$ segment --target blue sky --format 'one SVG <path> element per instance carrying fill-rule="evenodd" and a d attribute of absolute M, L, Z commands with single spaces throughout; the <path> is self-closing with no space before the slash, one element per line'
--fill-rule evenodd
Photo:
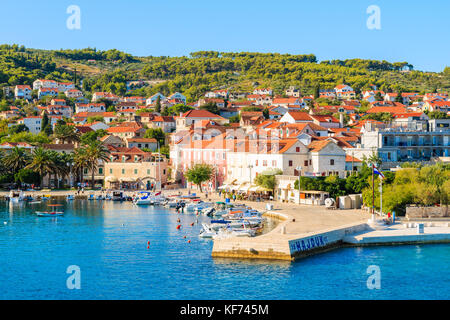
<path fill-rule="evenodd" d="M 17 43 L 31 48 L 50 49 L 95 47 L 99 49 L 115 48 L 137 55 L 160 55 L 177 56 L 200 50 L 274 52 L 298 54 L 315 53 L 319 60 L 361 58 L 393 61 L 407 61 L 420 70 L 441 72 L 445 66 L 450 66 L 450 1 L 446 0 L 315 0 L 257 0 L 232 0 L 222 1 L 208 0 L 166 0 L 162 1 L 150 0 L 47 0 L 43 1 L 23 0 L 19 2 L 8 0 L 2 3 L 0 13 L 0 43 Z M 78 5 L 81 10 L 81 30 L 69 30 L 66 26 L 67 15 L 66 10 L 69 5 Z M 366 26 L 367 15 L 366 10 L 369 5 L 378 5 L 381 10 L 381 30 L 369 30 Z"/>

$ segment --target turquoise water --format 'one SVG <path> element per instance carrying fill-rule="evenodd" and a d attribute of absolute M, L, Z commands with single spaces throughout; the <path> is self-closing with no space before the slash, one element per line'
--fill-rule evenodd
<path fill-rule="evenodd" d="M 211 258 L 212 241 L 198 238 L 200 227 L 194 215 L 178 215 L 173 211 L 157 207 L 137 207 L 128 202 L 122 203 L 107 201 L 76 201 L 65 204 L 66 216 L 57 218 L 40 218 L 33 215 L 34 210 L 46 208 L 44 204 L 11 205 L 0 202 L 0 299 L 352 299 L 450 299 L 450 245 L 445 245 L 351 248 L 340 249 L 311 257 L 294 263 L 282 262 L 224 260 Z M 81 271 L 81 290 L 69 290 L 65 283 L 70 275 L 65 272 L 69 265 L 78 265 Z M 369 265 L 379 265 L 381 272 L 381 289 L 368 290 L 366 283 L 369 276 L 366 272 Z M 178 216 L 182 219 L 182 230 L 176 230 Z M 199 223 L 209 219 L 200 216 Z M 146 248 L 150 240 L 150 249 Z"/>

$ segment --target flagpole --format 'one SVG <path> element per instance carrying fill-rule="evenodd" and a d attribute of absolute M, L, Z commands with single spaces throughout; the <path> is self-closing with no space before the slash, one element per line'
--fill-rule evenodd
<path fill-rule="evenodd" d="M 375 213 L 374 200 L 375 196 L 374 185 L 374 165 L 372 162 L 372 221 L 375 221 Z"/>
<path fill-rule="evenodd" d="M 380 195 L 380 214 L 383 215 L 382 204 L 382 191 L 383 193 L 382 184 L 383 180 L 381 176 L 380 177 L 380 191 L 379 189 Z"/>

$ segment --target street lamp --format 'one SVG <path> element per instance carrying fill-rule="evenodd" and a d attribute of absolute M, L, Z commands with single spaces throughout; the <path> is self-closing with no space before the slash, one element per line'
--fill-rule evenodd
<path fill-rule="evenodd" d="M 300 186 L 301 180 L 300 181 L 301 176 L 301 172 L 302 168 L 303 167 L 300 166 L 296 167 L 296 169 L 297 170 L 299 174 L 298 183 L 299 199 L 299 206 L 300 204 L 301 197 L 300 194 L 300 190 L 301 190 Z"/>

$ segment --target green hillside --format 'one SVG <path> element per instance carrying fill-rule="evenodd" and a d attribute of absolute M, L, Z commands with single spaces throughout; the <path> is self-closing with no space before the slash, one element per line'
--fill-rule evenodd
<path fill-rule="evenodd" d="M 421 92 L 440 91 L 450 91 L 450 67 L 439 73 L 416 71 L 408 62 L 393 62 L 357 59 L 345 60 L 335 60 L 318 62 L 314 54 L 299 55 L 243 52 L 239 53 L 204 51 L 191 53 L 189 57 L 138 57 L 116 50 L 101 51 L 91 48 L 76 50 L 37 50 L 15 45 L 0 45 L 0 86 L 10 86 L 18 84 L 31 84 L 37 77 L 65 81 L 74 81 L 77 71 L 77 86 L 83 79 L 82 89 L 86 91 L 108 91 L 123 95 L 150 95 L 159 91 L 165 94 L 176 91 L 184 93 L 190 101 L 194 101 L 210 89 L 229 88 L 235 91 L 247 91 L 256 86 L 270 86 L 280 95 L 289 85 L 299 86 L 304 94 L 311 94 L 316 86 L 325 89 L 344 82 L 359 91 L 367 89 L 369 84 L 376 84 L 383 91 L 416 91 Z M 164 80 L 156 84 L 127 92 L 126 82 L 132 80 Z"/>

